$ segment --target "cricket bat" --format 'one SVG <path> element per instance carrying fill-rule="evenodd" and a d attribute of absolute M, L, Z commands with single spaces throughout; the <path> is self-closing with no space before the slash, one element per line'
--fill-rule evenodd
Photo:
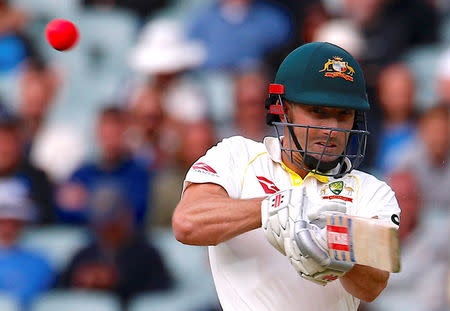
<path fill-rule="evenodd" d="M 327 217 L 327 241 L 329 250 L 329 254 L 332 259 L 365 265 L 391 272 L 400 272 L 400 248 L 397 228 L 392 224 L 380 220 L 342 214 L 329 214 Z"/>

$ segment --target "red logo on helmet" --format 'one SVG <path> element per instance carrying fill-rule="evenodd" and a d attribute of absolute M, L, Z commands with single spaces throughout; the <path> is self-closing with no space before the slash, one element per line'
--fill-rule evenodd
<path fill-rule="evenodd" d="M 279 190 L 274 183 L 266 178 L 261 176 L 257 176 L 257 178 L 263 189 L 266 194 L 272 194 L 278 192 Z"/>
<path fill-rule="evenodd" d="M 192 168 L 196 170 L 201 170 L 209 172 L 216 174 L 218 173 L 212 168 L 208 165 L 204 163 L 200 162 L 193 164 Z"/>

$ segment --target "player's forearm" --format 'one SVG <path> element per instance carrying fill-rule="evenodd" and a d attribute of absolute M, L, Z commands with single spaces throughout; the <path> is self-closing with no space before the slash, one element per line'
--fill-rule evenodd
<path fill-rule="evenodd" d="M 210 193 L 206 196 L 203 196 L 197 200 L 188 199 L 180 203 L 175 211 L 172 221 L 173 228 L 175 236 L 180 242 L 193 245 L 216 245 L 232 238 L 238 235 L 257 228 L 261 227 L 261 216 L 260 207 L 262 198 L 244 200 L 234 199 L 218 194 Z"/>
<path fill-rule="evenodd" d="M 386 287 L 389 276 L 388 272 L 367 266 L 360 265 L 356 265 L 340 279 L 341 283 L 347 292 L 360 299 L 364 301 L 369 302 L 373 301 L 382 291 Z"/>

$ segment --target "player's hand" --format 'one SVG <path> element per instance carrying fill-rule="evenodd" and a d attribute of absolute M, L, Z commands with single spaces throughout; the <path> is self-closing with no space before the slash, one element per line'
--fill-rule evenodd
<path fill-rule="evenodd" d="M 307 214 L 309 222 L 316 225 L 320 228 L 324 228 L 326 225 L 326 213 L 330 212 L 335 214 L 340 213 L 347 214 L 347 208 L 345 203 L 341 203 L 330 201 L 326 201 L 322 200 L 318 205 L 318 207 L 314 207 L 307 211 Z"/>
<path fill-rule="evenodd" d="M 315 224 L 310 223 L 307 211 L 316 210 L 321 209 L 316 207 L 311 206 L 312 203 L 306 195 L 306 189 L 302 186 L 291 189 L 280 191 L 268 197 L 263 201 L 261 206 L 262 218 L 262 227 L 269 242 L 284 255 L 288 257 L 291 263 L 299 274 L 303 277 L 307 279 L 323 285 L 338 278 L 351 268 L 351 265 L 343 265 L 337 264 L 330 259 L 327 249 L 325 226 L 321 228 Z M 315 219 L 322 219 L 322 214 L 318 214 Z M 330 265 L 334 268 L 329 270 Z"/>

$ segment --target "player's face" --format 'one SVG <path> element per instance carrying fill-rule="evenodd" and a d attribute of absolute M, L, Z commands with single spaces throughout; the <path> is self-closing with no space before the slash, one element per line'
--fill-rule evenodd
<path fill-rule="evenodd" d="M 287 105 L 287 114 L 290 122 L 302 125 L 317 126 L 350 130 L 353 126 L 355 114 L 354 110 L 323 107 L 319 106 L 312 106 L 297 104 L 292 105 Z M 336 131 L 332 131 L 324 129 L 317 129 L 298 127 L 294 127 L 294 132 L 299 142 L 303 149 L 309 152 L 315 152 L 322 153 L 325 149 L 325 152 L 339 155 L 343 153 L 350 133 Z M 323 155 L 321 162 L 331 162 L 337 160 L 339 156 L 335 155 Z M 321 154 L 311 154 L 315 159 L 320 159 Z M 294 156 L 297 157 L 296 161 L 301 161 L 301 154 Z M 285 137 L 290 137 L 285 134 Z"/>

